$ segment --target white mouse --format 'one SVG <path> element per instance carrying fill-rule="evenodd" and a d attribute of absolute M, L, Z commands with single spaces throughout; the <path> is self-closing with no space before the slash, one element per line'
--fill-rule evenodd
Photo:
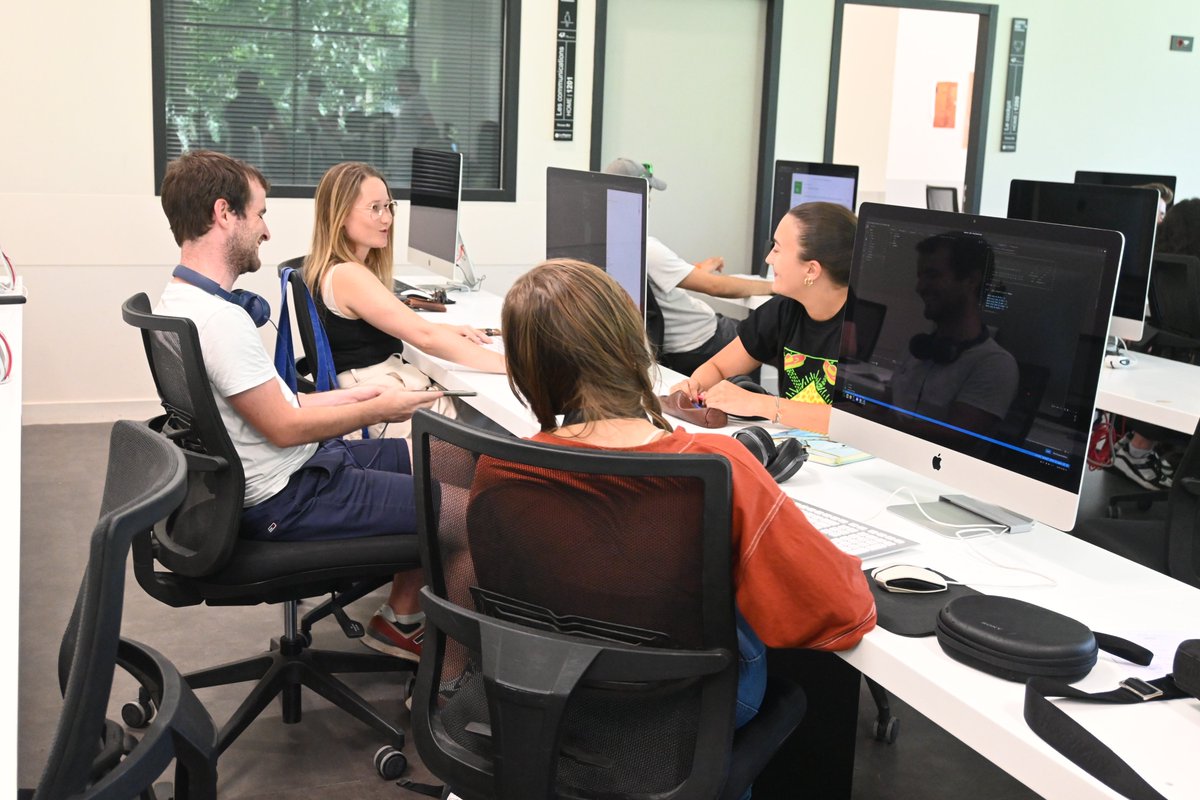
<path fill-rule="evenodd" d="M 909 593 L 928 593 L 946 591 L 948 583 L 944 577 L 930 569 L 916 566 L 900 564 L 875 568 L 870 575 L 879 586 L 890 592 Z"/>
<path fill-rule="evenodd" d="M 399 294 L 404 297 L 414 297 L 421 300 L 432 301 L 434 297 L 428 292 L 418 288 L 409 288 L 401 291 Z"/>

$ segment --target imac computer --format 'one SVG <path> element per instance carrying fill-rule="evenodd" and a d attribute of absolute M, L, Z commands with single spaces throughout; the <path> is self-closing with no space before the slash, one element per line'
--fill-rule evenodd
<path fill-rule="evenodd" d="M 819 201 L 832 202 L 855 211 L 859 170 L 857 166 L 807 162 L 777 160 L 775 166 L 770 224 L 768 239 L 774 236 L 774 231 L 783 217 L 791 208 L 802 203 Z M 758 256 L 758 274 L 766 276 L 768 268 L 764 262 L 765 251 Z"/>
<path fill-rule="evenodd" d="M 1094 184 L 1110 186 L 1142 187 L 1152 183 L 1160 183 L 1168 187 L 1174 196 L 1176 189 L 1176 176 L 1126 173 L 1077 170 L 1075 174 L 1074 183 Z"/>
<path fill-rule="evenodd" d="M 1015 533 L 1031 524 L 1025 517 L 1065 530 L 1074 526 L 1122 246 L 1119 232 L 866 203 L 860 209 L 844 324 L 856 327 L 861 310 L 886 306 L 879 338 L 868 357 L 845 351 L 839 363 L 829 436 L 965 493 L 892 511 L 922 523 L 921 509 L 949 523 L 1005 525 Z M 928 526 L 942 534 L 954 535 L 954 530 Z"/>
<path fill-rule="evenodd" d="M 628 292 L 644 316 L 647 299 L 646 266 L 647 206 L 648 184 L 644 178 L 549 167 L 547 171 L 547 200 L 546 258 L 573 258 L 593 264 L 605 270 Z"/>
<path fill-rule="evenodd" d="M 444 277 L 453 285 L 456 279 L 455 271 L 456 265 L 463 273 L 463 283 L 458 288 L 477 290 L 482 280 L 476 276 L 460 234 L 458 221 L 462 181 L 462 153 L 414 148 L 412 154 L 411 197 L 409 222 L 408 259 L 410 263 L 424 267 Z"/>
<path fill-rule="evenodd" d="M 1013 180 L 1010 187 L 1008 214 L 1010 218 L 1120 231 L 1124 237 L 1124 248 L 1109 334 L 1122 339 L 1135 341 L 1142 339 L 1157 223 L 1158 193 L 1151 189 L 1100 185 Z"/>

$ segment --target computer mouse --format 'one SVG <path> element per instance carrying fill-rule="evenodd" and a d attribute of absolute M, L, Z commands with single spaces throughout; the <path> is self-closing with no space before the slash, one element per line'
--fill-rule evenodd
<path fill-rule="evenodd" d="M 430 292 L 417 288 L 411 288 L 400 291 L 399 294 L 404 297 L 412 297 L 427 301 L 433 301 L 433 296 Z"/>
<path fill-rule="evenodd" d="M 930 569 L 911 565 L 893 565 L 878 568 L 872 571 L 871 576 L 879 586 L 889 592 L 906 593 L 929 593 L 945 591 L 949 585 L 944 577 Z"/>

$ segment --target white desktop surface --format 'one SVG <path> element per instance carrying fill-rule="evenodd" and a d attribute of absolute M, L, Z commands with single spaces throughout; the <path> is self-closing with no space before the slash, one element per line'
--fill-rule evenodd
<path fill-rule="evenodd" d="M 1194 432 L 1200 417 L 1200 366 L 1188 364 L 1141 353 L 1134 353 L 1137 363 L 1128 368 L 1118 369 L 1102 368 L 1096 402 L 1097 408 L 1189 434 Z"/>
<path fill-rule="evenodd" d="M 10 709 L 11 716 L 0 727 L 0 785 L 10 788 L 16 786 L 17 714 L 18 686 L 15 673 L 19 654 L 19 587 L 21 495 L 21 442 L 23 362 L 23 313 L 26 305 L 15 300 L 24 294 L 23 284 L 18 283 L 17 291 L 4 292 L 4 299 L 11 302 L 0 303 L 0 329 L 12 350 L 13 362 L 10 379 L 0 386 L 0 538 L 4 542 L 0 557 L 7 566 L 0 591 L 0 607 L 5 608 L 6 632 L 1 658 L 9 665 L 11 679 L 0 680 L 0 707 Z"/>
<path fill-rule="evenodd" d="M 947 488 L 878 459 L 837 467 L 809 464 L 784 486 L 789 495 L 919 541 L 920 547 L 865 563 L 910 563 L 932 567 L 988 593 L 1017 597 L 1076 618 L 1093 629 L 1127 637 L 1156 651 L 1158 671 L 1151 675 L 1102 652 L 1094 670 L 1076 686 L 1086 691 L 1106 691 L 1131 674 L 1149 678 L 1169 672 L 1174 643 L 1183 638 L 1200 637 L 1200 591 L 1040 524 L 1030 533 L 987 538 L 969 544 L 941 537 L 886 511 L 868 519 L 885 505 L 911 501 L 908 497 L 887 499 L 892 490 L 908 486 L 922 501 L 934 499 Z M 949 659 L 933 637 L 907 638 L 877 628 L 841 657 L 1034 790 L 1045 797 L 1118 797 L 1033 735 L 1023 719 L 1024 685 L 998 679 Z M 1200 750 L 1200 700 L 1188 699 L 1126 706 L 1090 705 L 1067 700 L 1055 702 L 1116 751 L 1166 797 L 1200 798 L 1200 774 L 1191 762 Z M 510 392 L 505 376 L 478 373 L 423 354 L 409 345 L 404 355 L 445 388 L 475 389 L 479 395 L 466 401 L 509 431 L 526 437 L 538 429 L 531 415 Z M 498 328 L 501 299 L 485 292 L 455 292 L 447 314 L 427 314 L 432 321 Z M 976 550 L 999 562 L 1017 564 L 1054 577 L 1058 586 L 1037 588 L 1035 576 L 1001 569 L 982 559 Z M 680 377 L 662 368 L 659 385 L 664 389 Z M 1164 365 L 1164 374 L 1177 371 Z"/>

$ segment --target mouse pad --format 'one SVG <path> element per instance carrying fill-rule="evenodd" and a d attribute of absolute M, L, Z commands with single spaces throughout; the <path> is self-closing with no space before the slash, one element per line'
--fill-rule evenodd
<path fill-rule="evenodd" d="M 932 636 L 935 632 L 937 616 L 943 606 L 954 598 L 967 595 L 977 595 L 981 593 L 967 586 L 950 585 L 946 591 L 929 594 L 911 594 L 890 592 L 877 584 L 871 577 L 871 568 L 863 571 L 876 603 L 879 626 L 898 635 L 914 637 Z M 937 570 L 932 570 L 948 580 L 955 580 Z"/>

